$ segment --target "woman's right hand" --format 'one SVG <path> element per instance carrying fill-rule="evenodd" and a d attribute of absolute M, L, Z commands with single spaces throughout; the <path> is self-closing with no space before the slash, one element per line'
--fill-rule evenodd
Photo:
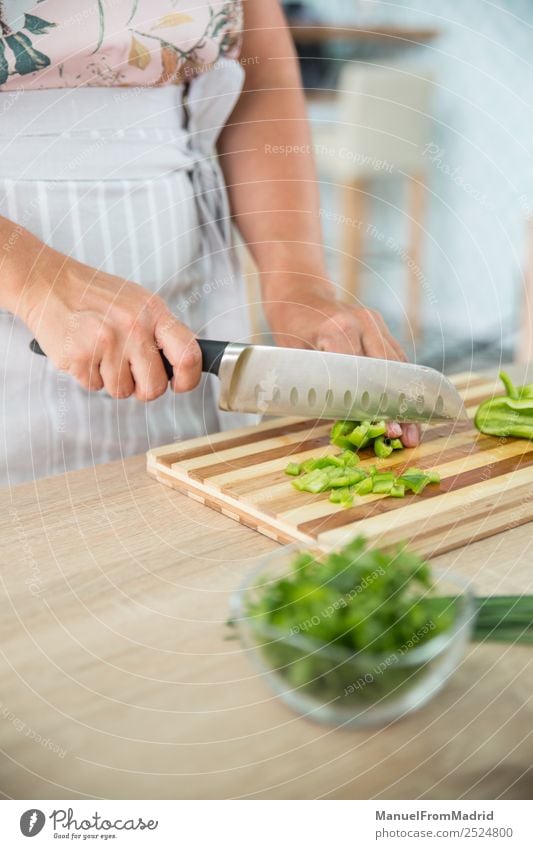
<path fill-rule="evenodd" d="M 193 333 L 173 316 L 162 299 L 137 284 L 92 268 L 39 243 L 38 255 L 31 265 L 26 261 L 21 262 L 24 280 L 19 281 L 17 304 L 11 308 L 27 325 L 49 358 L 59 370 L 71 374 L 85 390 L 97 391 L 103 388 L 114 398 L 126 398 L 134 394 L 139 401 L 150 401 L 162 395 L 168 389 L 168 381 L 160 354 L 161 349 L 174 368 L 172 388 L 175 392 L 185 392 L 195 388 L 201 376 L 201 352 Z M 28 233 L 29 241 L 38 241 Z"/>

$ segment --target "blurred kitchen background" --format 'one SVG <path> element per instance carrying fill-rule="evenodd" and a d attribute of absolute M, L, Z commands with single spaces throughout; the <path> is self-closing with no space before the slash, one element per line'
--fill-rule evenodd
<path fill-rule="evenodd" d="M 416 0 L 388 2 L 377 0 L 307 0 L 284 3 L 299 54 L 312 122 L 322 193 L 322 216 L 330 270 L 348 300 L 354 297 L 381 311 L 414 359 L 450 371 L 533 357 L 529 347 L 533 293 L 533 0 Z"/>

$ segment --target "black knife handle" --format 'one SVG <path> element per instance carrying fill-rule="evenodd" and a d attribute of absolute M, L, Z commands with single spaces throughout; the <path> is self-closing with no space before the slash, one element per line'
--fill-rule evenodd
<path fill-rule="evenodd" d="M 208 373 L 218 375 L 220 363 L 225 350 L 229 343 L 224 341 L 197 339 L 200 348 L 202 353 L 202 371 Z M 173 376 L 173 367 L 161 350 L 160 353 L 169 382 Z M 35 338 L 30 343 L 30 349 L 35 353 L 43 356 L 47 356 Z"/>
<path fill-rule="evenodd" d="M 230 342 L 213 340 L 197 339 L 200 348 L 202 353 L 202 371 L 206 373 L 211 373 L 218 376 L 221 359 L 229 343 Z"/>

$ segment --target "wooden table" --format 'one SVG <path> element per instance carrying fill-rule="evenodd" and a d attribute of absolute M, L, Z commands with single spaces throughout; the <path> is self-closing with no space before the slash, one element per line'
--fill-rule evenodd
<path fill-rule="evenodd" d="M 292 713 L 271 694 L 237 644 L 225 639 L 229 595 L 260 556 L 277 548 L 275 543 L 147 478 L 144 458 L 139 457 L 0 492 L 1 632 L 0 685 L 0 789 L 5 797 L 26 798 L 376 798 L 532 798 L 533 786 L 533 652 L 528 648 L 491 644 L 473 646 L 454 678 L 433 702 L 417 713 L 387 728 L 362 731 L 325 728 Z M 473 581 L 478 592 L 533 592 L 531 523 L 437 559 Z"/>

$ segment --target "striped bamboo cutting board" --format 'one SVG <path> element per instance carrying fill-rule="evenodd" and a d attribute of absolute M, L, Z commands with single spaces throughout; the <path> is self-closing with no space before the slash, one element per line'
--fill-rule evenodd
<path fill-rule="evenodd" d="M 285 418 L 268 421 L 256 426 L 199 438 L 149 451 L 147 457 L 147 470 L 161 482 L 182 492 L 280 542 L 299 541 L 326 549 L 335 547 L 358 533 L 364 533 L 369 540 L 382 543 L 409 540 L 425 555 L 441 553 L 533 520 L 533 445 L 526 440 L 500 439 L 478 434 L 469 422 L 441 423 L 427 426 L 421 446 L 396 453 L 386 460 L 377 460 L 371 452 L 361 452 L 362 463 L 400 472 L 409 465 L 436 470 L 441 474 L 441 484 L 428 487 L 421 495 L 407 495 L 403 500 L 375 495 L 361 497 L 352 508 L 347 509 L 329 502 L 327 493 L 313 495 L 296 491 L 283 471 L 289 459 L 297 461 L 340 450 L 327 444 L 331 422 Z M 455 376 L 453 381 L 462 395 L 471 418 L 480 402 L 500 389 L 495 380 L 469 373 Z"/>

